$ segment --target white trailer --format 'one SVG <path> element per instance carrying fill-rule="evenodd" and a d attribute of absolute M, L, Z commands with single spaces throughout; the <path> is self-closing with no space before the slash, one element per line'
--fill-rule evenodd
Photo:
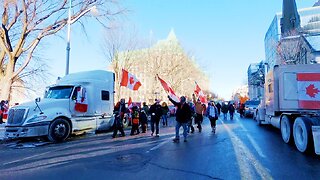
<path fill-rule="evenodd" d="M 297 65 L 289 65 L 275 66 L 273 70 L 268 72 L 265 78 L 265 94 L 263 99 L 255 113 L 255 118 L 259 125 L 262 124 L 271 124 L 275 127 L 279 128 L 281 131 L 282 138 L 285 143 L 294 142 L 297 148 L 301 152 L 305 152 L 314 148 L 320 149 L 319 144 L 315 147 L 312 130 L 312 126 L 320 126 L 320 64 L 301 64 Z"/>
<path fill-rule="evenodd" d="M 98 70 L 94 71 L 81 72 L 68 75 L 59 80 L 57 84 L 47 87 L 43 100 L 37 97 L 36 102 L 29 102 L 10 108 L 7 123 L 5 135 L 9 138 L 19 138 L 28 137 L 47 136 L 50 141 L 57 142 L 63 141 L 71 135 L 69 134 L 77 134 L 90 131 L 103 130 L 107 130 L 111 128 L 113 124 L 114 90 L 114 74 L 107 71 Z"/>

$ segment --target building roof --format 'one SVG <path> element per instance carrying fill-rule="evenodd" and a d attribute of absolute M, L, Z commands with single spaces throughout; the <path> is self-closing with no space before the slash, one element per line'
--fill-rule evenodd
<path fill-rule="evenodd" d="M 319 35 L 313 36 L 305 36 L 306 39 L 312 48 L 316 51 L 320 51 L 320 33 Z"/>

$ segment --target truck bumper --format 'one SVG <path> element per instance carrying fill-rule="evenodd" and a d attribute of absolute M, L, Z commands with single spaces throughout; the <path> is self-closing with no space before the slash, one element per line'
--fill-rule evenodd
<path fill-rule="evenodd" d="M 44 136 L 48 135 L 49 122 L 47 123 L 39 123 L 30 125 L 22 126 L 6 126 L 5 137 L 10 138 L 14 138 L 31 137 Z"/>

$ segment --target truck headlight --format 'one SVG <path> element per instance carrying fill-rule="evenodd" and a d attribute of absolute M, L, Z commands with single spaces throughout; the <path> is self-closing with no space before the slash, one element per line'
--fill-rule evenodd
<path fill-rule="evenodd" d="M 38 122 L 43 120 L 47 118 L 47 116 L 42 116 L 44 115 L 40 116 L 35 116 L 28 120 L 27 123 L 29 123 Z"/>

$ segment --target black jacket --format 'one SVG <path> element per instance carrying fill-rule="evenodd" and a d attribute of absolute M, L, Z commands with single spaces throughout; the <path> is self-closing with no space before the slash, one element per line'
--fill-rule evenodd
<path fill-rule="evenodd" d="M 148 122 L 147 116 L 145 112 L 140 112 L 140 118 L 139 119 L 141 124 L 147 124 Z"/>
<path fill-rule="evenodd" d="M 151 119 L 154 120 L 160 120 L 160 118 L 162 115 L 162 108 L 160 104 L 154 103 L 156 104 L 151 105 L 149 111 L 150 116 L 151 114 Z M 153 114 L 154 112 L 154 116 Z"/>
<path fill-rule="evenodd" d="M 174 101 L 169 97 L 169 99 L 176 107 L 177 105 L 176 117 L 176 121 L 182 123 L 188 123 L 190 121 L 192 114 L 190 106 L 186 103 L 183 104 L 179 103 L 178 103 Z"/>

